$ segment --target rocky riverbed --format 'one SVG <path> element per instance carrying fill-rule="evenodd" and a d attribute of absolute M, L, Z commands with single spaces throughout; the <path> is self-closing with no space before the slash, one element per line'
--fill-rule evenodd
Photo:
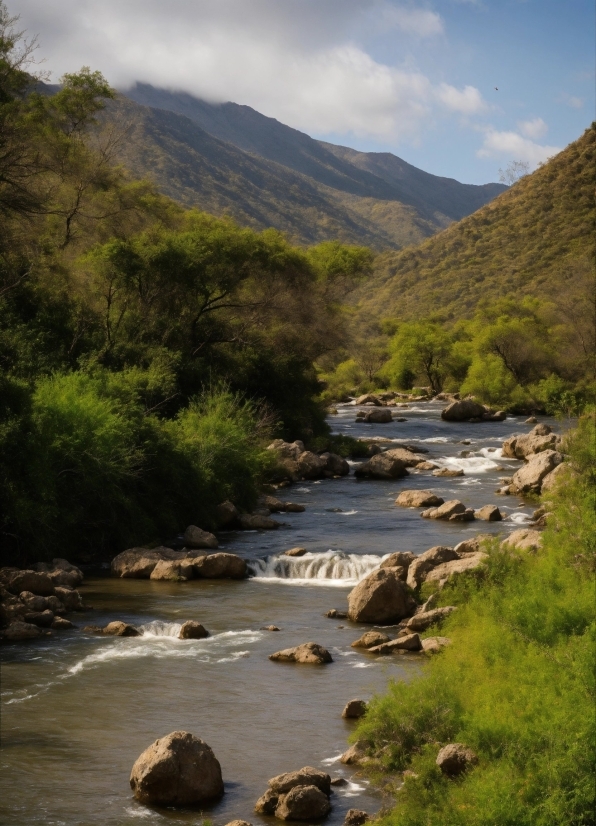
<path fill-rule="evenodd" d="M 330 421 L 336 431 L 367 439 L 371 445 L 417 455 L 415 463 L 400 452 L 407 474 L 387 478 L 353 475 L 362 462 L 348 462 L 350 473 L 333 459 L 302 461 L 316 477 L 299 481 L 283 491 L 282 501 L 290 500 L 298 508 L 276 512 L 277 530 L 235 529 L 218 532 L 219 547 L 193 552 L 200 561 L 203 553 L 241 556 L 248 578 L 212 579 L 201 561 L 191 577 L 141 579 L 109 577 L 110 571 L 87 571 L 77 589 L 90 611 L 68 617 L 77 626 L 2 647 L 2 731 L 0 812 L 5 823 L 74 824 L 98 821 L 107 826 L 137 823 L 201 823 L 205 815 L 221 826 L 234 819 L 271 824 L 270 816 L 253 812 L 255 804 L 274 776 L 311 766 L 331 777 L 329 825 L 340 826 L 350 808 L 375 813 L 383 802 L 353 763 L 340 762 L 355 720 L 341 712 L 354 697 L 367 700 L 391 678 L 414 679 L 426 657 L 417 641 L 435 635 L 432 604 L 421 611 L 410 605 L 402 617 L 363 619 L 350 592 L 377 570 L 388 570 L 396 583 L 437 575 L 472 558 L 474 538 L 480 534 L 503 534 L 528 528 L 537 503 L 526 499 L 512 480 L 532 463 L 516 455 L 540 438 L 540 453 L 549 458 L 559 445 L 545 434 L 514 442 L 511 437 L 532 431 L 524 418 L 475 422 L 451 422 L 440 418 L 446 403 L 409 401 L 402 415 L 381 423 L 357 421 L 354 413 L 371 407 L 339 406 Z M 221 764 L 225 795 L 202 810 L 158 810 L 134 799 L 128 781 L 133 763 L 156 739 L 180 730 L 190 732 L 210 745 Z M 269 656 L 313 642 L 329 654 L 318 664 Z M 471 511 L 475 519 L 421 518 L 421 512 L 455 501 L 462 503 L 450 516 Z M 138 633 L 122 636 L 92 632 L 119 621 Z M 188 637 L 181 630 L 188 620 L 200 624 L 206 632 Z M 477 516 L 485 505 L 499 509 L 501 521 Z M 432 475 L 440 469 L 464 473 L 457 476 Z M 457 549 L 427 555 L 430 548 Z"/>

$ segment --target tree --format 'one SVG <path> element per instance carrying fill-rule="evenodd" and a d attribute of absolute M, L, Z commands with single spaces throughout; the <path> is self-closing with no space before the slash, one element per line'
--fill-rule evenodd
<path fill-rule="evenodd" d="M 384 371 L 395 383 L 398 375 L 403 375 L 406 370 L 418 376 L 423 376 L 435 392 L 440 392 L 450 371 L 450 360 L 453 344 L 452 336 L 440 323 L 428 321 L 402 323 L 390 344 L 392 356 Z"/>
<path fill-rule="evenodd" d="M 509 163 L 505 169 L 499 168 L 499 181 L 509 186 L 511 186 L 523 177 L 529 173 L 529 163 L 526 161 L 518 160 L 514 160 Z"/>

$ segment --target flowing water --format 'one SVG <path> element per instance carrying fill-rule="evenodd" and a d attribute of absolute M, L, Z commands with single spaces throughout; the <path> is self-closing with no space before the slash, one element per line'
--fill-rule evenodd
<path fill-rule="evenodd" d="M 340 479 L 301 483 L 283 492 L 287 498 L 305 505 L 306 513 L 278 515 L 284 527 L 272 532 L 228 532 L 220 535 L 221 547 L 247 557 L 253 577 L 246 581 L 195 581 L 179 584 L 88 576 L 80 591 L 94 610 L 74 618 L 79 626 L 122 619 L 143 630 L 139 638 L 103 638 L 82 634 L 80 629 L 55 634 L 51 639 L 2 647 L 2 742 L 0 773 L 0 822 L 6 826 L 126 826 L 130 824 L 200 824 L 206 816 L 219 826 L 237 818 L 271 826 L 276 820 L 255 815 L 252 808 L 272 776 L 308 765 L 323 767 L 334 776 L 344 776 L 349 784 L 335 788 L 329 826 L 340 826 L 348 808 L 357 807 L 374 813 L 384 802 L 356 769 L 338 763 L 354 724 L 340 717 L 345 702 L 382 692 L 390 679 L 411 680 L 421 673 L 422 661 L 417 654 L 380 658 L 349 646 L 366 626 L 322 616 L 331 608 L 345 609 L 349 590 L 379 564 L 383 556 L 397 550 L 423 551 L 436 544 L 452 545 L 479 532 L 505 533 L 527 524 L 533 507 L 519 497 L 495 497 L 499 476 L 510 476 L 522 463 L 501 458 L 500 445 L 511 434 L 530 430 L 521 418 L 486 424 L 451 424 L 440 421 L 440 403 L 420 403 L 402 411 L 408 422 L 374 425 L 355 422 L 355 407 L 342 405 L 330 421 L 335 431 L 355 436 L 387 438 L 428 450 L 427 458 L 440 466 L 464 469 L 465 477 L 437 478 L 424 471 L 393 481 L 357 480 L 353 475 Z M 134 802 L 128 784 L 129 771 L 139 754 L 157 738 L 177 729 L 189 730 L 209 743 L 222 765 L 226 793 L 221 801 L 200 811 L 153 810 Z M 457 498 L 472 507 L 495 503 L 509 516 L 503 523 L 447 523 L 421 519 L 417 510 L 395 507 L 394 498 L 405 488 L 431 488 L 446 499 Z M 335 662 L 322 668 L 269 662 L 269 653 L 307 641 L 315 641 L 329 648 Z M 195 618 L 208 628 L 212 636 L 203 640 L 178 640 L 180 623 Z M 284 550 L 301 544 L 309 553 L 299 558 L 281 557 Z M 260 630 L 268 624 L 278 625 L 280 633 Z"/>

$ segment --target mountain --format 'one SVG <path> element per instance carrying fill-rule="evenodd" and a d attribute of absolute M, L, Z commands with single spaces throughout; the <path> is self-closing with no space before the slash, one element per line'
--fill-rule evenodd
<path fill-rule="evenodd" d="M 332 238 L 370 245 L 378 249 L 397 248 L 419 242 L 490 201 L 506 188 L 499 184 L 472 186 L 425 173 L 388 153 L 363 153 L 317 141 L 305 134 L 244 106 L 233 103 L 213 104 L 188 95 L 155 88 L 147 84 L 137 84 L 109 108 L 130 123 L 130 132 L 120 158 L 135 174 L 151 177 L 160 190 L 187 206 L 195 206 L 215 214 L 227 214 L 257 229 L 272 226 L 288 233 L 296 242 L 311 243 Z"/>
<path fill-rule="evenodd" d="M 593 124 L 579 139 L 481 209 L 416 247 L 398 252 L 389 252 L 377 257 L 375 273 L 353 299 L 359 302 L 362 318 L 416 318 L 439 312 L 447 320 L 470 316 L 479 302 L 506 296 L 538 295 L 551 299 L 555 308 L 580 281 L 594 297 L 593 253 L 594 235 L 594 205 L 593 196 L 596 129 Z"/>

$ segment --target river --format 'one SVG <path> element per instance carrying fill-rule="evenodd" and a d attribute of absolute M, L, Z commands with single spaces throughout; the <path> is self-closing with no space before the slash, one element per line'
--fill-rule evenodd
<path fill-rule="evenodd" d="M 505 533 L 527 524 L 534 506 L 519 497 L 496 497 L 499 476 L 510 476 L 521 463 L 500 458 L 500 444 L 510 435 L 531 430 L 519 416 L 500 423 L 454 424 L 440 421 L 441 404 L 430 401 L 399 410 L 407 422 L 375 425 L 355 422 L 355 407 L 347 405 L 329 419 L 334 431 L 361 437 L 386 437 L 429 450 L 428 459 L 442 466 L 464 468 L 465 477 L 437 478 L 424 471 L 394 482 L 358 480 L 352 475 L 341 479 L 299 483 L 283 492 L 285 497 L 306 506 L 305 513 L 279 515 L 284 524 L 277 532 L 222 532 L 219 545 L 250 560 L 254 577 L 242 582 L 197 580 L 180 584 L 112 578 L 95 571 L 79 589 L 93 611 L 71 617 L 80 627 L 45 640 L 2 646 L 0 821 L 4 826 L 128 826 L 132 824 L 200 824 L 207 816 L 218 826 L 237 818 L 271 826 L 276 820 L 255 815 L 252 808 L 273 775 L 311 765 L 345 777 L 349 784 L 334 789 L 329 826 L 340 826 L 349 807 L 375 813 L 384 801 L 357 771 L 338 762 L 354 724 L 340 717 L 345 702 L 382 692 L 390 679 L 411 680 L 420 674 L 424 658 L 414 654 L 380 658 L 349 646 L 366 626 L 323 616 L 331 608 L 345 609 L 349 588 L 378 565 L 383 555 L 400 549 L 420 553 L 436 544 L 454 545 L 478 532 Z M 140 753 L 157 738 L 177 729 L 189 730 L 210 744 L 222 766 L 226 793 L 221 801 L 200 811 L 152 810 L 133 801 L 128 782 L 131 767 Z M 447 523 L 420 519 L 419 511 L 397 507 L 393 502 L 402 489 L 431 488 L 446 499 L 456 498 L 473 507 L 497 503 L 509 517 L 502 523 Z M 328 647 L 335 662 L 319 667 L 271 663 L 268 654 L 308 640 Z M 119 618 L 144 630 L 140 638 L 98 638 L 80 632 L 84 624 L 104 625 Z M 212 635 L 206 640 L 177 640 L 179 624 L 190 618 L 202 622 Z M 279 559 L 284 550 L 301 544 L 309 550 L 306 557 Z M 259 630 L 268 624 L 279 625 L 280 633 Z"/>

